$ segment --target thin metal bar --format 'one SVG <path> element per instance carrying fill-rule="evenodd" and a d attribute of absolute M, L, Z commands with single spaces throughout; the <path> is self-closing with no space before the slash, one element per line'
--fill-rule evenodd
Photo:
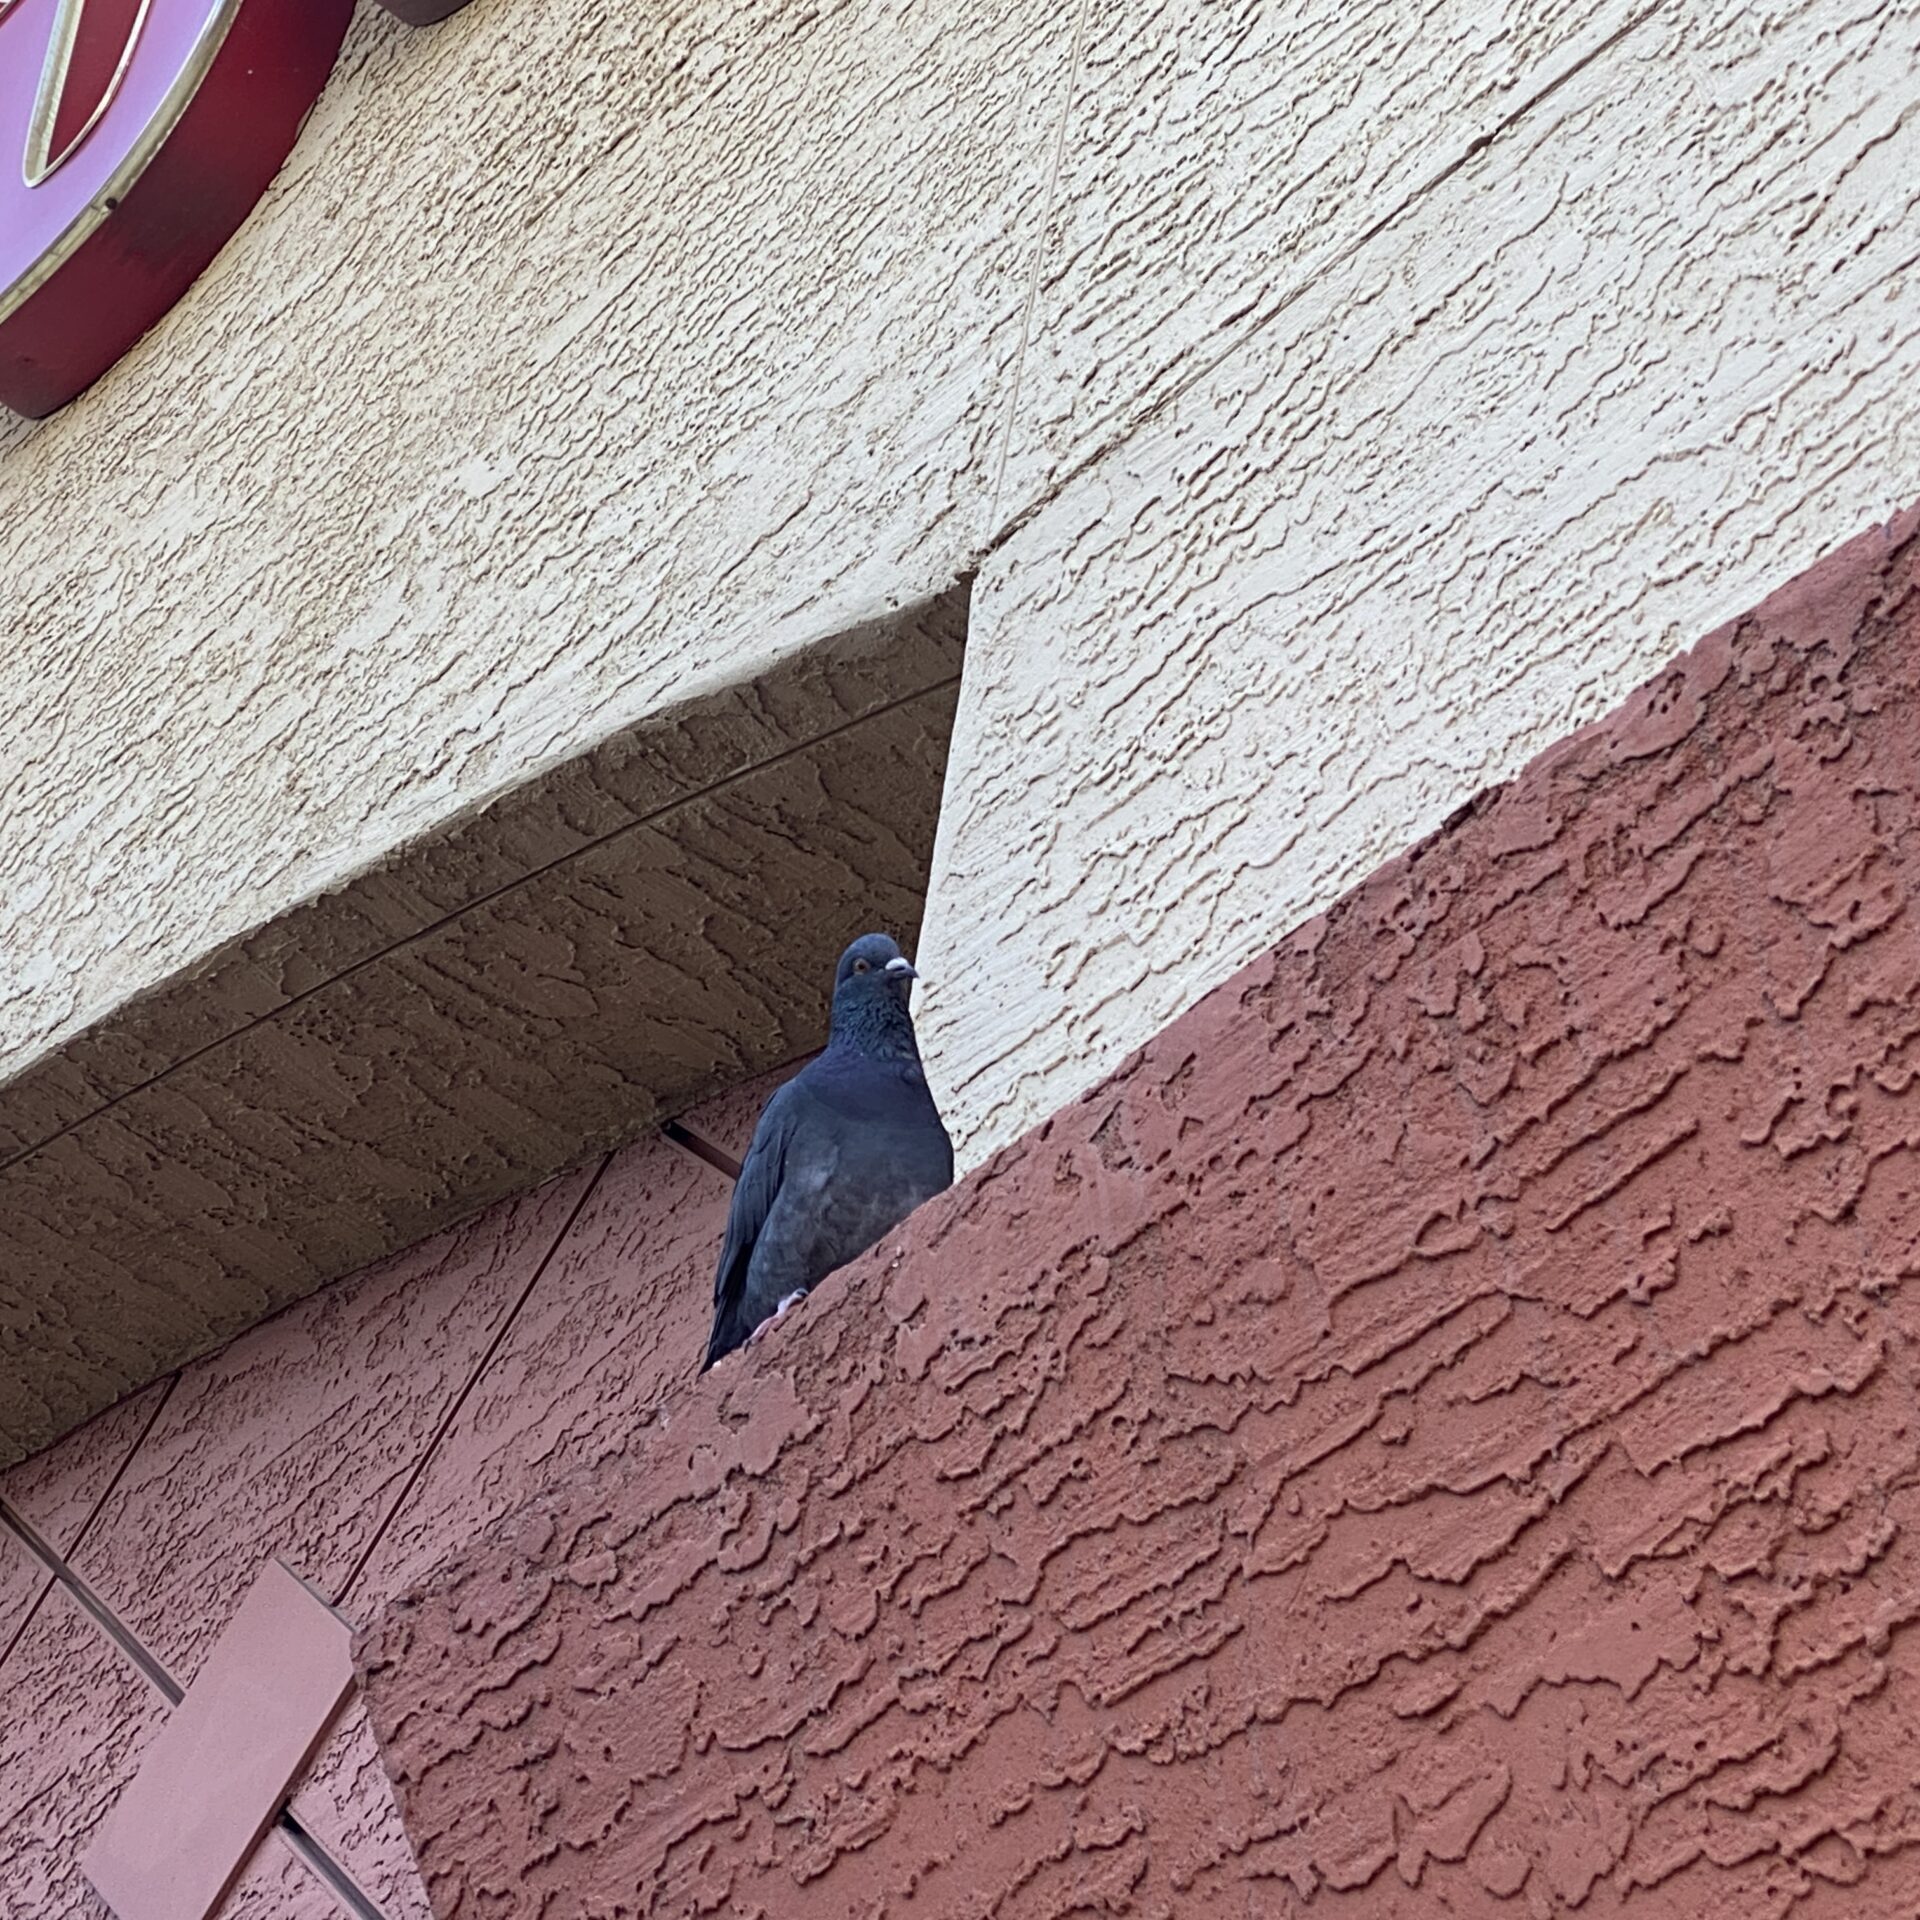
<path fill-rule="evenodd" d="M 167 1378 L 165 1386 L 147 1420 L 119 1463 L 105 1488 L 73 1537 L 69 1551 L 77 1552 L 95 1521 L 116 1490 L 128 1467 L 149 1436 L 165 1408 L 179 1377 L 176 1373 Z M 57 1574 L 50 1571 L 48 1578 L 0 1653 L 0 1666 L 4 1664 L 38 1615 L 42 1601 L 55 1584 L 62 1584 Z"/>
<path fill-rule="evenodd" d="M 184 1691 L 167 1670 L 68 1563 L 6 1499 L 0 1495 L 0 1524 L 9 1529 L 48 1571 L 50 1585 L 59 1584 L 130 1663 L 172 1705 L 178 1705 Z M 274 1823 L 288 1849 L 334 1897 L 353 1920 L 388 1920 L 383 1910 L 363 1892 L 339 1863 L 287 1808 Z"/>
<path fill-rule="evenodd" d="M 178 1704 L 184 1690 L 88 1585 L 5 1498 L 0 1495 L 0 1521 L 13 1531 L 135 1668 L 171 1704 Z"/>
<path fill-rule="evenodd" d="M 676 1120 L 667 1120 L 660 1129 L 668 1140 L 721 1173 L 730 1180 L 738 1180 L 741 1168 L 740 1163 L 722 1149 L 692 1131 Z"/>
<path fill-rule="evenodd" d="M 288 1807 L 276 1820 L 276 1831 L 289 1850 L 327 1889 L 354 1920 L 388 1920 L 383 1911 L 353 1880 L 344 1868 L 311 1834 Z"/>

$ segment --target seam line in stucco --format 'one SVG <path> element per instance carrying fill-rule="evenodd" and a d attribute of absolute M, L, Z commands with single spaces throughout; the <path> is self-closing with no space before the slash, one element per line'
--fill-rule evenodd
<path fill-rule="evenodd" d="M 51 1574 L 53 1584 L 60 1584 L 125 1658 L 171 1706 L 179 1704 L 185 1691 L 159 1660 L 118 1617 L 92 1588 L 10 1503 L 0 1495 L 0 1523 L 8 1527 Z"/>
<path fill-rule="evenodd" d="M 0 1649 L 0 1668 L 4 1668 L 5 1664 L 37 1617 L 49 1591 L 55 1583 L 50 1575 L 45 1575 L 41 1584 L 7 1642 L 4 1649 Z"/>
<path fill-rule="evenodd" d="M 997 465 L 989 501 L 986 528 L 990 545 L 999 518 L 1001 498 L 1019 416 L 1018 409 L 1039 293 L 1049 249 L 1050 223 L 1064 169 L 1065 152 L 1082 62 L 1086 27 L 1092 0 L 1081 0 L 1075 21 L 1062 102 L 1034 246 Z"/>
<path fill-rule="evenodd" d="M 315 996 L 438 933 L 468 915 L 627 835 L 652 825 L 671 814 L 812 751 L 854 729 L 862 727 L 942 691 L 960 686 L 961 676 L 957 672 L 920 687 L 697 789 L 693 789 L 473 898 L 435 920 L 286 999 L 270 1010 L 177 1057 L 160 1070 L 0 1161 L 2 1174 L 78 1131 L 186 1067 L 278 1019 Z M 106 1023 L 99 1022 L 66 1037 L 65 1045 Z M 203 965 L 212 965 L 218 956 L 209 955 Z M 41 1062 L 61 1051 L 57 1045 Z"/>
<path fill-rule="evenodd" d="M 86 1515 L 66 1549 L 68 1559 L 78 1554 L 92 1527 L 153 1430 L 170 1399 L 179 1377 L 177 1373 L 167 1377 L 162 1390 L 142 1427 L 127 1448 L 106 1485 Z M 4 1648 L 0 1650 L 0 1667 L 4 1665 L 38 1614 L 47 1594 L 58 1581 L 58 1575 L 49 1569 L 47 1578 Z"/>
<path fill-rule="evenodd" d="M 387 1915 L 351 1878 L 342 1866 L 290 1809 L 286 1807 L 276 1819 L 275 1828 L 283 1844 L 299 1863 L 326 1887 L 353 1920 L 388 1920 Z"/>
<path fill-rule="evenodd" d="M 1271 327 L 1299 300 L 1408 216 L 1423 201 L 1513 131 L 1534 111 L 1656 17 L 1669 10 L 1670 0 L 1654 0 L 1508 110 L 1489 129 L 1472 137 L 1458 154 L 1409 191 L 1384 214 L 1339 248 L 1238 331 L 1227 334 L 1217 349 L 1198 360 L 1141 413 L 1120 423 L 1109 437 L 1094 439 L 1085 454 L 1060 469 L 1011 519 L 999 524 L 1000 483 L 997 478 L 980 560 L 999 550 L 1039 517 L 1075 483 L 1165 415 Z M 1002 475 L 1011 441 L 1010 430 L 1002 448 Z M 1023 330 L 1019 359 L 1024 362 L 1027 340 Z"/>
<path fill-rule="evenodd" d="M 435 1429 L 402 1488 L 375 1529 L 338 1592 L 334 1604 L 341 1609 L 372 1556 L 413 1495 L 465 1405 L 509 1335 L 551 1263 L 569 1237 L 616 1155 L 611 1151 L 603 1155 L 562 1224 Z"/>

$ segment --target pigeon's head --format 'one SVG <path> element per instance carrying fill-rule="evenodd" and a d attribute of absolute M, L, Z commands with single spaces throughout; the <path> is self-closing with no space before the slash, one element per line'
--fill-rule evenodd
<path fill-rule="evenodd" d="M 918 1061 L 917 1047 L 907 1004 L 915 971 L 894 940 L 884 933 L 871 933 L 853 942 L 842 955 L 837 971 L 830 1015 L 830 1050 L 847 1050 L 876 1059 Z"/>
<path fill-rule="evenodd" d="M 862 999 L 889 997 L 904 1005 L 912 982 L 917 978 L 915 970 L 892 937 L 884 933 L 870 933 L 853 942 L 841 956 L 835 978 L 835 1003 L 847 997 Z"/>

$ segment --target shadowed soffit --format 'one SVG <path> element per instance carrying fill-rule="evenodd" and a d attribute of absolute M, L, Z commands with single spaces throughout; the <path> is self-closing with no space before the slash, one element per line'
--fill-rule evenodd
<path fill-rule="evenodd" d="M 849 936 L 877 924 L 914 938 L 923 907 L 963 650 L 966 600 L 963 590 L 783 661 L 762 678 L 668 710 L 264 927 L 70 1040 L 0 1091 L 0 1466 L 33 1451 L 119 1398 L 324 1284 L 650 1126 L 710 1092 L 817 1046 L 833 961 Z"/>

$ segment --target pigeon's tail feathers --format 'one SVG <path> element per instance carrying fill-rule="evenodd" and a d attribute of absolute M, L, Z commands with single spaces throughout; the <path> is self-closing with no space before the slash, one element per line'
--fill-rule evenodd
<path fill-rule="evenodd" d="M 745 1285 L 753 1240 L 730 1232 L 716 1277 L 713 1326 L 701 1372 L 706 1371 L 727 1354 L 743 1344 L 752 1328 L 744 1323 Z"/>
<path fill-rule="evenodd" d="M 778 1193 L 797 1094 L 795 1082 L 789 1081 L 772 1095 L 762 1113 L 735 1184 L 726 1232 L 715 1275 L 713 1327 L 702 1372 L 743 1343 L 754 1328 L 745 1322 L 746 1281 L 753 1250 Z"/>
<path fill-rule="evenodd" d="M 717 1314 L 703 1361 L 699 1370 L 703 1374 L 728 1354 L 744 1344 L 746 1335 L 739 1325 L 737 1312 L 724 1306 Z"/>

